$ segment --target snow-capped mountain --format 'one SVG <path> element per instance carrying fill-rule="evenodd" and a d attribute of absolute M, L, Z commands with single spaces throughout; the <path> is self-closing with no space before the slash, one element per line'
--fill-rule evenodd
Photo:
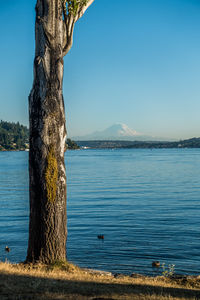
<path fill-rule="evenodd" d="M 154 138 L 150 136 L 147 136 L 138 132 L 134 130 L 129 128 L 126 124 L 117 123 L 109 127 L 104 130 L 100 131 L 96 131 L 90 134 L 83 136 L 72 137 L 72 139 L 77 140 L 124 140 L 153 140 Z"/>

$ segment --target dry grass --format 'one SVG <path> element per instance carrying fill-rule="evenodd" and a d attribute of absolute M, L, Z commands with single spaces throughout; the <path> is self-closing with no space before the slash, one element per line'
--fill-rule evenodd
<path fill-rule="evenodd" d="M 0 299 L 3 300 L 48 300 L 57 299 L 55 300 L 72 299 L 83 300 L 118 299 L 122 300 L 131 299 L 148 299 L 152 300 L 177 299 L 200 299 L 200 279 L 195 278 L 175 280 L 171 280 L 163 277 L 154 277 L 133 278 L 126 276 L 118 278 L 114 278 L 113 276 L 96 274 L 90 274 L 90 272 L 86 271 L 67 263 L 56 264 L 52 266 L 38 265 L 31 265 L 0 263 Z"/>

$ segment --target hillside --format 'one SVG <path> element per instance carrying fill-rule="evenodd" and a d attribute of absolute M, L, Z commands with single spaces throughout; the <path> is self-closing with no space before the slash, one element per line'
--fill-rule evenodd
<path fill-rule="evenodd" d="M 18 123 L 20 122 L 14 123 L 3 121 L 1 119 L 0 124 L 0 151 L 11 150 L 24 150 L 28 148 L 28 138 L 29 134 L 28 129 L 27 127 L 20 124 Z"/>

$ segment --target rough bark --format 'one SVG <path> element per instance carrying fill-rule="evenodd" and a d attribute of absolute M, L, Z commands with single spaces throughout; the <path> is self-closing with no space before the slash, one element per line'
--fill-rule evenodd
<path fill-rule="evenodd" d="M 63 72 L 63 59 L 64 27 L 62 15 L 62 4 L 61 0 L 38 0 L 36 7 L 36 22 L 35 27 L 36 41 L 36 45 L 34 65 L 34 81 L 32 90 L 29 97 L 30 142 L 29 160 L 30 188 L 30 211 L 29 240 L 27 257 L 27 261 L 31 262 L 40 261 L 47 263 L 57 260 L 66 260 L 66 239 L 67 235 L 66 222 L 66 178 L 64 160 L 64 151 L 66 135 L 64 106 L 62 90 Z"/>
<path fill-rule="evenodd" d="M 37 262 L 50 263 L 56 260 L 66 260 L 66 240 L 67 236 L 66 217 L 66 177 L 64 159 L 64 153 L 66 134 L 64 104 L 62 91 L 63 77 L 63 58 L 68 52 L 72 46 L 74 25 L 77 20 L 82 16 L 85 11 L 94 0 L 84 1 L 76 0 L 72 1 L 60 0 L 37 0 L 36 9 L 35 37 L 36 43 L 34 66 L 34 80 L 32 89 L 29 98 L 30 143 L 29 160 L 30 213 L 29 226 L 29 238 L 26 262 Z M 76 15 L 65 8 L 72 4 L 72 10 L 75 2 L 79 3 Z"/>

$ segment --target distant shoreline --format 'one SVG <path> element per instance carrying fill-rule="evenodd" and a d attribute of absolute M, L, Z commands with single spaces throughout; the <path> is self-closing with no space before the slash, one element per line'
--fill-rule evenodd
<path fill-rule="evenodd" d="M 172 145 L 176 142 L 165 142 L 167 143 L 160 142 L 162 143 L 156 142 L 155 144 L 150 142 L 144 142 L 144 144 L 141 142 L 131 142 L 125 141 L 127 142 L 115 141 L 114 142 L 108 141 L 78 141 L 76 142 L 79 147 L 71 148 L 67 148 L 66 151 L 71 150 L 91 150 L 118 149 L 151 149 L 149 150 L 157 149 L 199 149 L 200 145 L 186 144 L 184 144 Z M 29 148 L 23 149 L 4 149 L 0 148 L 0 152 L 29 152 Z"/>
<path fill-rule="evenodd" d="M 192 138 L 190 139 L 173 142 L 167 141 L 139 141 L 109 140 L 96 140 L 80 141 L 76 141 L 77 145 L 82 149 L 111 149 L 115 148 L 126 149 L 160 149 L 181 148 L 200 148 L 200 138 Z"/>

